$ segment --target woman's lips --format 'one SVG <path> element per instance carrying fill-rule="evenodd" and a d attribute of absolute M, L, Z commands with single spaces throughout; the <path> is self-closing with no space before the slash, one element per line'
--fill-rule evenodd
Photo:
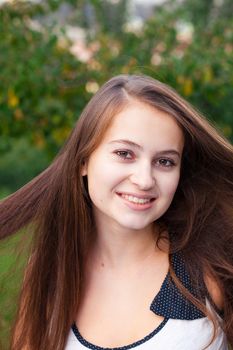
<path fill-rule="evenodd" d="M 135 210 L 145 210 L 151 208 L 153 205 L 153 203 L 156 198 L 149 195 L 138 195 L 130 193 L 121 193 L 117 192 L 118 196 L 122 198 L 127 206 Z"/>

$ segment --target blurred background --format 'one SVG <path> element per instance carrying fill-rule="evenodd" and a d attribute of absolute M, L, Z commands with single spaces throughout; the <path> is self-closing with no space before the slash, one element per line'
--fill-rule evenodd
<path fill-rule="evenodd" d="M 53 0 L 9 1 L 0 0 L 0 198 L 4 197 L 27 182 L 47 166 L 64 143 L 86 103 L 104 82 L 114 75 L 122 73 L 140 73 L 147 74 L 169 84 L 188 100 L 219 128 L 228 139 L 233 141 L 233 0 Z M 13 294 L 19 283 L 20 277 L 9 278 L 9 273 L 7 279 L 1 278 L 4 291 L 0 299 L 0 310 L 4 310 L 1 318 L 3 347 L 7 349 L 8 329 L 13 318 L 15 304 Z M 17 237 L 1 247 L 0 272 L 4 273 L 14 261 L 14 254 L 9 254 L 9 247 L 17 245 Z"/>
<path fill-rule="evenodd" d="M 233 0 L 77 0 L 57 0 L 7 1 L 0 0 L 0 196 L 2 197 L 21 186 L 47 166 L 63 144 L 86 103 L 97 90 L 99 86 L 114 75 L 121 73 L 142 73 L 150 75 L 172 86 L 216 124 L 229 139 L 233 140 L 233 90 Z"/>

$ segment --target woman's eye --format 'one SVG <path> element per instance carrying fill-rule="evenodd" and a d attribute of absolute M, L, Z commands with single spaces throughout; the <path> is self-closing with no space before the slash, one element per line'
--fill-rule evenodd
<path fill-rule="evenodd" d="M 120 151 L 116 151 L 115 154 L 124 159 L 132 159 L 133 157 L 131 152 L 123 150 L 118 150 Z"/>
<path fill-rule="evenodd" d="M 162 158 L 157 161 L 159 165 L 160 166 L 167 167 L 171 167 L 175 165 L 175 162 L 173 160 L 164 158 Z"/>

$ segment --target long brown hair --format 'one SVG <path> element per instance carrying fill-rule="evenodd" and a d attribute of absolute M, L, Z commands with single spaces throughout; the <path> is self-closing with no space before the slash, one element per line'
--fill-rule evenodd
<path fill-rule="evenodd" d="M 224 300 L 224 319 L 223 326 L 229 342 L 233 345 L 233 214 L 232 206 L 233 198 L 233 148 L 207 121 L 173 90 L 164 84 L 146 76 L 121 75 L 111 79 L 98 91 L 85 108 L 67 142 L 52 164 L 36 178 L 0 203 L 0 237 L 4 238 L 31 224 L 30 228 L 34 230 L 34 243 L 26 271 L 21 293 L 21 298 L 12 345 L 13 350 L 25 349 L 42 350 L 64 349 L 70 327 L 76 316 L 79 304 L 79 298 L 82 287 L 84 264 L 89 245 L 93 235 L 95 224 L 92 215 L 91 204 L 86 188 L 86 179 L 81 176 L 81 171 L 85 161 L 99 144 L 106 130 L 116 115 L 133 99 L 139 100 L 151 106 L 166 112 L 173 116 L 182 129 L 185 137 L 185 143 L 180 182 L 171 206 L 159 221 L 172 234 L 171 251 L 182 251 L 188 268 L 194 281 L 198 279 L 199 271 L 208 271 L 217 282 L 222 292 Z"/>

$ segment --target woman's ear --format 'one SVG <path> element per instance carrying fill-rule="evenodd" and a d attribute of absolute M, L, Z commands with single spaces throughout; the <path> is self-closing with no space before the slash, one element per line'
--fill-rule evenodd
<path fill-rule="evenodd" d="M 82 163 L 81 174 L 82 176 L 86 176 L 87 174 L 87 161 L 83 161 Z"/>

